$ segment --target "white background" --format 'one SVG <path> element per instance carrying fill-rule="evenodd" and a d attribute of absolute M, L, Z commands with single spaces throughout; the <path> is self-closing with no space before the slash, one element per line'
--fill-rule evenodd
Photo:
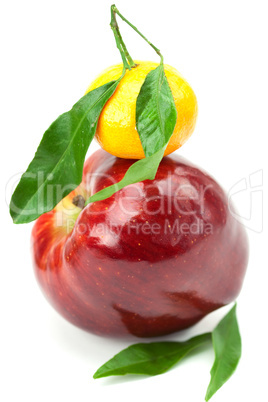
<path fill-rule="evenodd" d="M 12 185 L 18 174 L 23 172 L 32 158 L 44 131 L 59 114 L 69 109 L 83 94 L 91 80 L 104 68 L 121 60 L 109 26 L 111 1 L 53 0 L 39 1 L 17 0 L 3 3 L 0 13 L 1 45 L 1 159 L 1 200 L 2 220 L 0 302 L 1 310 L 1 378 L 0 399 L 5 402 L 32 401 L 122 401 L 152 400 L 156 402 L 166 400 L 198 402 L 203 400 L 210 377 L 209 372 L 213 362 L 213 354 L 210 350 L 191 357 L 166 374 L 150 378 L 134 376 L 93 380 L 92 375 L 101 364 L 132 342 L 98 337 L 79 330 L 60 317 L 43 298 L 34 277 L 31 264 L 30 243 L 31 225 L 13 225 L 8 213 Z M 118 0 L 116 4 L 120 11 L 137 26 L 163 53 L 165 61 L 178 69 L 195 90 L 199 105 L 199 118 L 195 132 L 189 141 L 178 152 L 210 172 L 228 192 L 237 182 L 243 187 L 251 174 L 262 170 L 264 183 L 260 172 L 252 177 L 252 183 L 259 192 L 242 191 L 234 196 L 234 200 L 249 229 L 250 249 L 250 261 L 243 289 L 238 299 L 238 314 L 243 343 L 243 356 L 235 374 L 213 398 L 214 402 L 245 400 L 264 401 L 267 397 L 267 279 L 267 223 L 262 216 L 262 190 L 265 203 L 266 199 L 268 113 L 267 46 L 268 35 L 266 1 L 215 0 L 153 1 L 137 0 L 130 2 Z M 133 58 L 158 61 L 157 55 L 136 35 L 121 22 L 121 30 Z M 161 339 L 181 340 L 212 329 L 229 308 L 229 306 L 211 315 L 191 329 Z M 95 142 L 90 148 L 89 153 L 98 148 Z"/>

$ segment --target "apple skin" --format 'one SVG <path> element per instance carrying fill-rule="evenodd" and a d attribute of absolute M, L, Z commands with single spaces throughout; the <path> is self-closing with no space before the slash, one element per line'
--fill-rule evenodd
<path fill-rule="evenodd" d="M 149 180 L 126 187 L 108 199 L 90 204 L 82 209 L 71 203 L 75 195 L 81 194 L 86 197 L 121 179 L 134 160 L 119 159 L 99 149 L 85 162 L 82 184 L 73 191 L 52 211 L 43 215 L 36 221 L 32 233 L 33 258 L 36 277 L 47 299 L 62 316 L 77 326 L 99 335 L 118 336 L 134 335 L 140 337 L 159 336 L 186 328 L 196 323 L 210 312 L 235 300 L 241 290 L 248 259 L 248 240 L 243 226 L 236 221 L 230 213 L 226 194 L 212 177 L 184 159 L 174 154 L 163 159 L 159 167 L 155 180 Z"/>

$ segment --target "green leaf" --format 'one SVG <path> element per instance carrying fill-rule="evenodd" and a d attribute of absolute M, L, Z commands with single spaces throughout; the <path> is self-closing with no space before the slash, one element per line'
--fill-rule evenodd
<path fill-rule="evenodd" d="M 142 343 L 134 344 L 123 350 L 116 355 L 97 370 L 93 377 L 95 379 L 114 375 L 137 374 L 156 375 L 164 373 L 191 351 L 203 344 L 211 341 L 211 333 L 207 333 L 195 337 L 183 342 L 164 342 Z"/>
<path fill-rule="evenodd" d="M 215 355 L 215 360 L 211 372 L 211 379 L 206 393 L 205 400 L 208 401 L 216 392 L 233 374 L 237 366 L 241 356 L 241 340 L 236 315 L 236 303 L 233 308 L 229 312 L 220 322 L 216 328 L 212 331 L 212 338 Z"/>
<path fill-rule="evenodd" d="M 32 161 L 23 175 L 13 194 L 10 205 L 10 213 L 13 219 L 14 223 L 27 223 L 34 220 L 44 213 L 53 209 L 56 204 L 76 187 L 80 184 L 82 177 L 83 166 L 87 150 L 95 134 L 99 116 L 105 104 L 114 92 L 121 78 L 116 81 L 112 81 L 90 92 L 81 98 L 73 107 L 70 111 L 61 115 L 55 120 L 44 134 L 40 144 Z"/>
<path fill-rule="evenodd" d="M 163 157 L 165 148 L 162 148 L 157 152 L 153 155 L 147 158 L 141 159 L 132 164 L 127 171 L 124 176 L 122 180 L 115 184 L 107 187 L 101 190 L 92 196 L 88 198 L 85 205 L 89 204 L 89 203 L 105 199 L 111 196 L 116 192 L 120 190 L 126 186 L 132 184 L 149 179 L 151 180 L 154 179 L 159 165 Z"/>
<path fill-rule="evenodd" d="M 142 86 L 136 102 L 136 125 L 145 155 L 150 156 L 166 145 L 167 145 L 175 127 L 177 116 L 177 112 L 172 93 L 165 75 L 163 63 L 161 63 L 157 68 L 149 72 Z"/>
<path fill-rule="evenodd" d="M 136 109 L 136 123 L 146 158 L 137 161 L 129 168 L 121 181 L 102 190 L 92 196 L 86 201 L 86 205 L 93 202 L 105 199 L 111 196 L 116 192 L 128 185 L 136 183 L 141 181 L 154 179 L 159 165 L 163 157 L 165 149 L 173 133 L 176 122 L 177 113 L 172 93 L 165 75 L 162 61 L 157 68 L 149 72 L 143 84 L 137 100 Z"/>

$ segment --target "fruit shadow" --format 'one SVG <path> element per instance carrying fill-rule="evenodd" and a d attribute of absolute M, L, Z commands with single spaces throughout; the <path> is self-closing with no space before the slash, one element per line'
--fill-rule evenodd
<path fill-rule="evenodd" d="M 203 333 L 212 331 L 223 316 L 230 307 L 227 306 L 211 313 L 193 326 L 187 329 L 167 335 L 159 337 L 141 338 L 131 335 L 122 338 L 110 337 L 105 337 L 91 334 L 72 325 L 56 314 L 54 315 L 50 326 L 52 338 L 57 344 L 57 346 L 81 361 L 86 365 L 90 366 L 91 377 L 98 368 L 108 360 L 123 349 L 135 343 L 143 343 L 167 341 L 185 341 L 192 337 Z M 192 351 L 180 362 L 173 366 L 169 371 L 178 367 L 186 361 L 189 363 L 194 356 L 199 355 L 202 360 L 208 361 L 212 366 L 214 356 L 211 344 L 205 344 L 196 350 Z M 98 380 L 101 386 L 108 386 L 128 382 L 148 380 L 150 376 L 146 375 L 126 374 L 128 375 L 105 377 Z"/>
<path fill-rule="evenodd" d="M 107 359 L 107 352 L 120 349 L 129 346 L 129 344 L 134 343 L 137 338 L 133 336 L 131 338 L 116 338 L 99 336 L 88 332 L 73 325 L 67 321 L 55 312 L 50 317 L 50 325 L 49 325 L 51 337 L 59 348 L 75 356 L 75 357 L 88 362 L 91 360 L 95 362 L 101 359 Z"/>

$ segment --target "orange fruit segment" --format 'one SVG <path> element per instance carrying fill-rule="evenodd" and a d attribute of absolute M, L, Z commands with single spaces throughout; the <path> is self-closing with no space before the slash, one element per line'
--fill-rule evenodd
<path fill-rule="evenodd" d="M 147 75 L 151 70 L 156 68 L 160 64 L 148 61 L 135 61 L 137 67 L 126 71 L 125 75 L 120 82 L 115 92 L 107 102 L 100 115 L 95 137 L 102 148 L 111 154 L 121 158 L 140 159 L 145 157 L 141 142 L 136 127 L 136 101 L 142 85 Z M 191 135 L 195 127 L 197 115 L 197 102 L 196 97 L 191 87 L 175 68 L 165 64 L 164 68 L 167 79 L 173 95 L 177 111 L 177 119 L 174 131 L 165 151 L 165 155 L 172 153 L 183 145 Z M 122 75 L 123 64 L 117 64 L 106 69 L 95 79 L 87 89 L 86 93 L 110 81 L 118 79 Z"/>

